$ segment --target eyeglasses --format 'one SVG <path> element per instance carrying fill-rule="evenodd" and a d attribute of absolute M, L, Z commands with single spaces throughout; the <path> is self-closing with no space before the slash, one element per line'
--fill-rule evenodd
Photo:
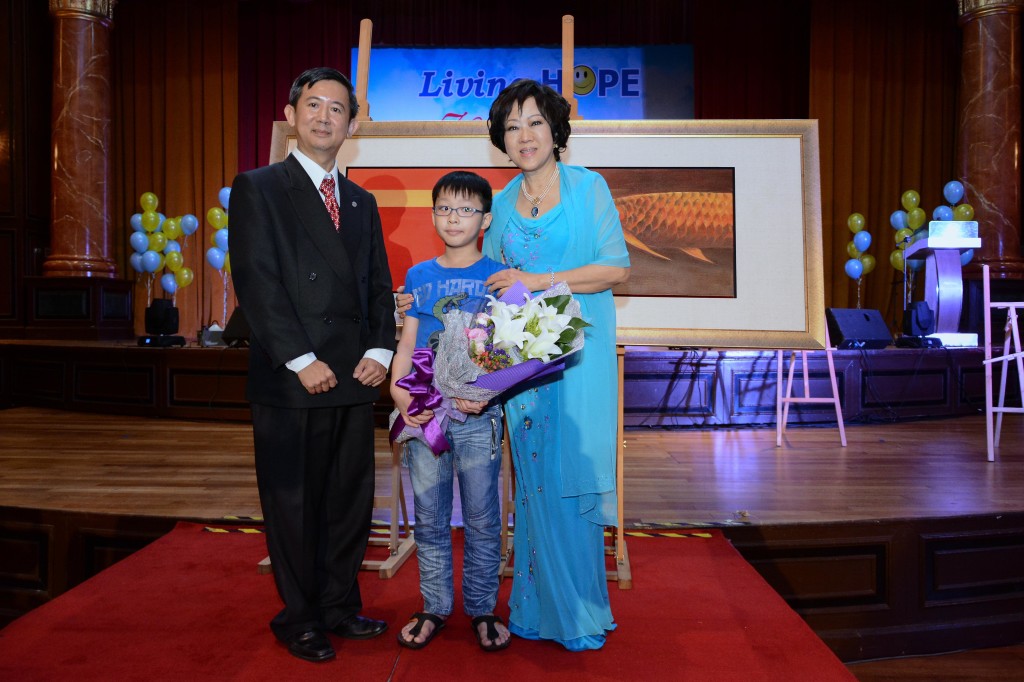
<path fill-rule="evenodd" d="M 433 207 L 432 211 L 436 216 L 443 217 L 447 217 L 454 213 L 462 218 L 470 218 L 479 213 L 485 215 L 486 211 L 472 207 L 467 206 L 457 207 L 453 207 L 442 205 Z"/>

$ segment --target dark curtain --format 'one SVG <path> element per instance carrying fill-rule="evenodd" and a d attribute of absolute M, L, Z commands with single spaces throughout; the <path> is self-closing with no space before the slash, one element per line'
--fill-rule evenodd
<path fill-rule="evenodd" d="M 448 46 L 452 47 L 561 45 L 561 16 L 573 15 L 576 46 L 693 44 L 695 57 L 696 115 L 700 118 L 807 118 L 810 0 L 785 0 L 769 5 L 753 1 L 715 2 L 660 0 L 626 3 L 601 0 L 537 3 L 526 8 L 476 0 L 372 0 L 357 5 L 319 0 L 286 3 L 279 0 L 242 0 L 240 7 L 239 168 L 245 170 L 268 163 L 272 121 L 282 120 L 288 89 L 295 76 L 308 67 L 326 65 L 352 74 L 351 49 L 358 45 L 359 22 L 366 17 L 373 21 L 373 46 Z"/>
<path fill-rule="evenodd" d="M 206 264 L 205 253 L 215 228 L 205 220 L 207 209 L 218 205 L 218 189 L 231 183 L 237 171 L 238 148 L 237 69 L 238 59 L 237 0 L 174 1 L 122 0 L 116 6 L 113 35 L 114 105 L 113 185 L 114 237 L 120 267 L 127 277 L 136 277 L 136 332 L 143 333 L 144 309 L 151 299 L 165 297 L 158 280 L 164 269 L 152 275 L 138 274 L 128 266 L 130 215 L 140 211 L 139 196 L 150 190 L 161 200 L 158 210 L 170 217 L 191 213 L 198 217 L 202 227 L 193 235 L 180 240 L 185 263 L 195 274 L 191 285 L 179 289 L 173 298 L 180 312 L 180 334 L 194 338 L 199 327 L 217 319 L 223 326 L 226 290 L 228 314 L 235 308 L 229 277 Z"/>
<path fill-rule="evenodd" d="M 957 9 L 955 1 L 901 0 L 816 0 L 813 5 L 811 28 L 810 118 L 819 119 L 826 306 L 879 309 L 895 330 L 902 321 L 904 274 L 890 266 L 889 257 L 895 246 L 889 215 L 901 207 L 901 196 L 905 190 L 917 190 L 929 219 L 935 206 L 945 203 L 941 192 L 945 183 L 955 178 L 956 100 L 960 69 Z M 868 251 L 877 261 L 876 269 L 857 282 L 846 275 L 847 245 L 853 236 L 847 226 L 847 217 L 854 212 L 862 213 L 873 242 Z"/>

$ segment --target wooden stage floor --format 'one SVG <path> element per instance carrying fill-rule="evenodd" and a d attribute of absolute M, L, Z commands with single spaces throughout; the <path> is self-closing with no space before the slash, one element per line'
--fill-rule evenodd
<path fill-rule="evenodd" d="M 824 427 L 789 428 L 782 447 L 775 447 L 775 429 L 643 429 L 626 431 L 624 516 L 627 525 L 659 523 L 742 525 L 809 523 L 940 517 L 1024 511 L 1024 418 L 1007 416 L 996 463 L 986 462 L 984 417 L 980 416 L 847 427 L 848 447 L 840 447 L 837 429 Z M 229 516 L 258 516 L 260 512 L 253 469 L 250 425 L 73 413 L 35 408 L 0 409 L 0 506 L 107 514 L 213 520 Z M 378 433 L 378 491 L 387 493 L 390 456 L 383 430 Z"/>
<path fill-rule="evenodd" d="M 1007 416 L 996 463 L 986 462 L 984 418 L 979 416 L 847 426 L 848 447 L 842 448 L 835 427 L 792 427 L 777 448 L 774 428 L 692 429 L 631 429 L 626 432 L 624 502 L 626 527 L 662 524 L 722 526 L 739 551 L 845 662 L 1021 643 L 1022 585 L 1017 558 L 1021 550 L 1021 514 L 1024 510 L 1024 418 Z M 188 421 L 77 413 L 38 408 L 0 409 L 0 507 L 8 508 L 8 525 L 0 519 L 1 534 L 21 550 L 13 569 L 19 580 L 0 594 L 0 614 L 10 618 L 53 597 L 154 537 L 153 528 L 169 528 L 168 518 L 210 522 L 260 515 L 253 465 L 251 427 L 246 423 Z M 932 658 L 850 665 L 859 679 L 1006 679 L 1024 655 L 1022 646 L 950 657 L 948 666 Z M 390 451 L 382 430 L 377 436 L 378 494 L 390 493 Z M 67 557 L 67 575 L 49 576 L 35 557 Z M 61 529 L 63 515 L 86 514 L 81 530 Z M 387 510 L 377 509 L 374 518 L 387 522 Z M 129 544 L 118 546 L 121 531 L 131 536 Z"/>
<path fill-rule="evenodd" d="M 842 447 L 835 427 L 788 428 L 781 447 L 775 447 L 775 429 L 643 429 L 626 431 L 625 516 L 627 525 L 654 523 L 768 524 L 955 516 L 1024 510 L 1024 419 L 1007 416 L 996 463 L 985 460 L 985 428 L 983 416 L 847 427 L 848 446 Z M 252 459 L 252 433 L 249 424 L 199 422 L 59 412 L 33 408 L 0 410 L 0 506 L 96 513 L 212 520 L 228 516 L 258 516 L 260 512 Z M 378 433 L 378 490 L 387 493 L 389 454 L 385 432 Z"/>

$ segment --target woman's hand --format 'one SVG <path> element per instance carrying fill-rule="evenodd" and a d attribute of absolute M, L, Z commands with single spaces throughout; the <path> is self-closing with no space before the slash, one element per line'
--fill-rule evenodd
<path fill-rule="evenodd" d="M 513 268 L 509 268 L 492 274 L 485 282 L 491 292 L 500 297 L 510 287 L 517 281 L 521 282 L 531 291 L 541 291 L 547 288 L 546 274 L 529 273 Z"/>
<path fill-rule="evenodd" d="M 456 408 L 460 411 L 466 414 L 477 414 L 481 413 L 488 403 L 485 401 L 473 401 L 466 399 L 456 397 L 454 400 Z"/>

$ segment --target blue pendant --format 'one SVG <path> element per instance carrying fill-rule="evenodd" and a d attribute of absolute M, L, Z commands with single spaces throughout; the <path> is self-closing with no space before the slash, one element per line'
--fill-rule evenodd
<path fill-rule="evenodd" d="M 539 208 L 535 205 L 531 210 L 531 216 L 535 218 L 538 216 L 539 212 Z"/>

